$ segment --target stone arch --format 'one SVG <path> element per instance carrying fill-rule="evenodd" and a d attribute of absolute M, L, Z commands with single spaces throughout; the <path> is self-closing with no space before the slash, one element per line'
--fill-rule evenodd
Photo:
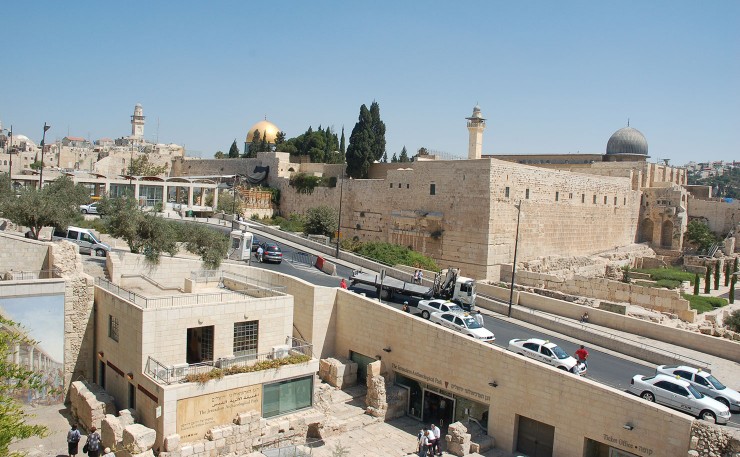
<path fill-rule="evenodd" d="M 662 224 L 661 233 L 661 246 L 667 248 L 672 247 L 673 241 L 673 232 L 674 224 L 672 220 L 667 220 Z"/>
<path fill-rule="evenodd" d="M 644 219 L 640 226 L 639 237 L 638 242 L 646 242 L 651 243 L 653 240 L 653 229 L 654 225 L 652 219 Z"/>

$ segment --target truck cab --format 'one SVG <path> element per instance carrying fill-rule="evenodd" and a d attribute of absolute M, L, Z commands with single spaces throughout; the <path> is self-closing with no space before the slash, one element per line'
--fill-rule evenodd
<path fill-rule="evenodd" d="M 475 281 L 471 278 L 458 276 L 456 279 L 451 302 L 452 301 L 458 304 L 466 311 L 472 311 L 475 304 L 476 292 Z"/>

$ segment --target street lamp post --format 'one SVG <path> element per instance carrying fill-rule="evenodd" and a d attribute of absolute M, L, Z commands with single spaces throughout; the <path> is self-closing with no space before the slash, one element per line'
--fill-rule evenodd
<path fill-rule="evenodd" d="M 43 182 L 44 155 L 45 139 L 45 135 L 48 129 L 49 131 L 50 127 L 52 127 L 45 122 L 44 125 L 43 130 L 43 134 L 41 144 L 42 153 L 41 156 L 40 177 L 39 182 L 39 190 L 42 188 Z"/>
<path fill-rule="evenodd" d="M 6 149 L 9 156 L 9 165 L 8 174 L 11 181 L 11 190 L 12 188 L 12 157 L 13 149 L 12 145 L 13 129 L 12 124 L 8 132 L 8 139 L 6 142 Z"/>
<path fill-rule="evenodd" d="M 338 260 L 339 257 L 341 233 L 341 221 L 342 209 L 343 191 L 343 187 L 345 172 L 345 167 L 342 170 L 342 177 L 340 185 L 340 195 L 339 210 L 338 221 L 337 234 L 336 251 L 335 256 Z"/>
<path fill-rule="evenodd" d="M 512 269 L 512 274 L 511 281 L 509 302 L 508 311 L 508 317 L 511 317 L 513 296 L 515 277 L 516 264 L 518 245 L 518 236 L 520 219 L 521 211 L 521 199 L 516 206 L 517 210 L 517 221 L 515 239 L 514 255 Z"/>
<path fill-rule="evenodd" d="M 237 184 L 238 174 L 233 176 L 234 177 L 232 185 L 232 213 L 235 221 L 236 219 L 237 221 L 236 213 L 235 208 L 236 210 L 236 190 Z"/>

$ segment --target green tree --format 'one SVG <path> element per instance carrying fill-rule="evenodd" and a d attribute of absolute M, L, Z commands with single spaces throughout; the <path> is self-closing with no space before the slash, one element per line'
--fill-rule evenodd
<path fill-rule="evenodd" d="M 260 143 L 260 148 L 258 152 L 266 152 L 270 150 L 270 146 L 267 139 L 267 135 L 265 134 L 262 138 L 261 142 Z"/>
<path fill-rule="evenodd" d="M 694 285 L 694 295 L 699 295 L 700 287 L 700 283 L 699 274 L 697 273 L 695 274 Z"/>
<path fill-rule="evenodd" d="M 342 127 L 341 137 L 340 146 L 340 151 L 343 156 L 346 154 L 346 143 L 345 138 L 344 127 Z"/>
<path fill-rule="evenodd" d="M 22 396 L 27 389 L 39 389 L 45 387 L 40 374 L 34 372 L 13 362 L 15 347 L 26 344 L 33 344 L 18 325 L 0 315 L 0 378 L 3 382 L 0 382 L 0 456 L 20 456 L 26 454 L 18 452 L 10 453 L 9 448 L 11 443 L 34 436 L 43 437 L 48 433 L 46 427 L 39 425 L 32 425 L 26 424 L 29 416 L 16 399 Z"/>
<path fill-rule="evenodd" d="M 134 176 L 158 176 L 164 174 L 167 169 L 166 165 L 157 166 L 150 162 L 148 155 L 145 154 L 133 159 L 129 165 L 128 174 Z"/>
<path fill-rule="evenodd" d="M 228 157 L 231 158 L 239 158 L 240 154 L 240 151 L 236 141 L 236 139 L 235 138 L 231 145 L 228 153 Z"/>
<path fill-rule="evenodd" d="M 187 251 L 200 256 L 206 269 L 215 269 L 219 267 L 223 258 L 226 256 L 229 246 L 229 238 L 219 231 L 206 226 L 195 224 L 184 224 L 185 226 L 181 234 L 181 239 L 185 244 L 185 248 Z"/>
<path fill-rule="evenodd" d="M 391 163 L 398 163 L 399 161 L 399 160 L 396 154 L 394 153 L 391 159 Z"/>
<path fill-rule="evenodd" d="M 705 295 L 710 293 L 711 275 L 711 271 L 710 266 L 706 266 L 705 279 L 704 291 Z"/>
<path fill-rule="evenodd" d="M 256 129 L 253 134 L 251 142 L 248 147 L 248 151 L 246 157 L 251 158 L 255 158 L 259 149 L 261 145 L 261 136 L 260 131 Z"/>
<path fill-rule="evenodd" d="M 399 156 L 399 162 L 404 163 L 410 162 L 407 151 L 405 146 L 404 146 Z"/>
<path fill-rule="evenodd" d="M 731 266 L 729 262 L 725 262 L 724 275 L 724 285 L 726 288 L 729 284 L 730 277 L 732 272 L 731 271 Z"/>
<path fill-rule="evenodd" d="M 372 120 L 371 113 L 363 103 L 360 109 L 359 119 L 351 133 L 349 146 L 346 153 L 347 169 L 347 174 L 351 177 L 356 179 L 361 178 L 367 178 L 370 165 L 374 160 L 375 143 L 375 139 L 372 126 Z"/>
<path fill-rule="evenodd" d="M 30 164 L 30 168 L 34 170 L 38 170 L 46 166 L 45 163 L 37 160 L 33 160 L 35 161 Z"/>
<path fill-rule="evenodd" d="M 142 253 L 150 263 L 157 264 L 162 253 L 166 253 L 172 256 L 178 252 L 177 241 L 177 233 L 170 222 L 152 212 L 145 212 L 140 209 L 135 199 L 130 194 L 113 199 L 105 198 L 101 199 L 100 207 L 107 216 L 103 220 L 107 231 L 111 236 L 124 239 L 132 253 Z"/>
<path fill-rule="evenodd" d="M 316 207 L 310 208 L 307 211 L 304 226 L 304 232 L 307 234 L 325 235 L 333 238 L 338 226 L 338 216 L 337 212 L 334 208 L 324 205 Z"/>
<path fill-rule="evenodd" d="M 235 199 L 232 191 L 222 191 L 219 195 L 218 204 L 216 210 L 222 212 L 226 214 L 242 214 L 243 210 L 243 204 L 242 200 L 238 197 Z"/>
<path fill-rule="evenodd" d="M 715 262 L 714 277 L 714 289 L 717 290 L 719 289 L 720 277 L 720 267 L 719 262 Z"/>
<path fill-rule="evenodd" d="M 275 145 L 276 147 L 281 144 L 283 144 L 286 140 L 286 134 L 282 131 L 278 131 L 275 138 Z"/>
<path fill-rule="evenodd" d="M 697 220 L 693 220 L 687 225 L 686 239 L 692 243 L 698 246 L 699 250 L 704 251 L 709 249 L 717 240 L 716 236 L 710 231 L 707 225 Z"/>
<path fill-rule="evenodd" d="M 17 197 L 9 198 L 5 197 L 0 201 L 2 205 L 1 209 L 5 217 L 19 225 L 29 227 L 34 239 L 38 239 L 42 227 L 51 227 L 66 228 L 73 220 L 79 216 L 79 205 L 89 202 L 89 191 L 81 184 L 75 185 L 70 178 L 64 176 L 53 181 L 39 190 L 35 188 L 23 189 Z"/>
<path fill-rule="evenodd" d="M 730 304 L 734 304 L 735 294 L 735 290 L 737 279 L 737 275 L 733 275 L 730 282 L 729 301 Z M 740 325 L 736 325 L 736 331 L 740 331 Z M 740 311 L 740 310 L 736 310 L 733 314 L 737 315 Z"/>
<path fill-rule="evenodd" d="M 384 163 L 388 163 L 388 159 L 387 152 L 384 152 L 383 156 L 381 161 Z"/>
<path fill-rule="evenodd" d="M 218 151 L 214 154 L 214 158 L 217 159 L 222 159 L 226 157 L 226 156 L 222 151 Z"/>
<path fill-rule="evenodd" d="M 371 162 L 374 161 L 379 161 L 385 151 L 386 142 L 385 137 L 386 127 L 380 116 L 379 104 L 374 100 L 370 107 L 371 123 L 371 129 L 373 133 L 373 149 Z"/>

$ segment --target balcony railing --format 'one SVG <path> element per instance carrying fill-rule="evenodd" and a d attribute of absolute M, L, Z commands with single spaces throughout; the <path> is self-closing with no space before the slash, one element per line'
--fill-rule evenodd
<path fill-rule="evenodd" d="M 0 280 L 11 280 L 15 281 L 22 280 L 27 280 L 48 279 L 61 278 L 61 271 L 55 268 L 56 269 L 51 269 L 31 271 L 12 271 L 12 270 L 0 275 Z"/>
<path fill-rule="evenodd" d="M 286 337 L 286 345 L 274 347 L 270 352 L 250 354 L 224 358 L 220 358 L 214 361 L 191 364 L 183 363 L 184 364 L 165 365 L 149 355 L 145 369 L 145 374 L 160 383 L 168 385 L 173 383 L 186 382 L 188 377 L 209 373 L 215 369 L 224 370 L 234 368 L 253 366 L 260 362 L 286 358 L 292 356 L 303 355 L 313 359 L 312 345 L 305 341 L 291 337 Z"/>

